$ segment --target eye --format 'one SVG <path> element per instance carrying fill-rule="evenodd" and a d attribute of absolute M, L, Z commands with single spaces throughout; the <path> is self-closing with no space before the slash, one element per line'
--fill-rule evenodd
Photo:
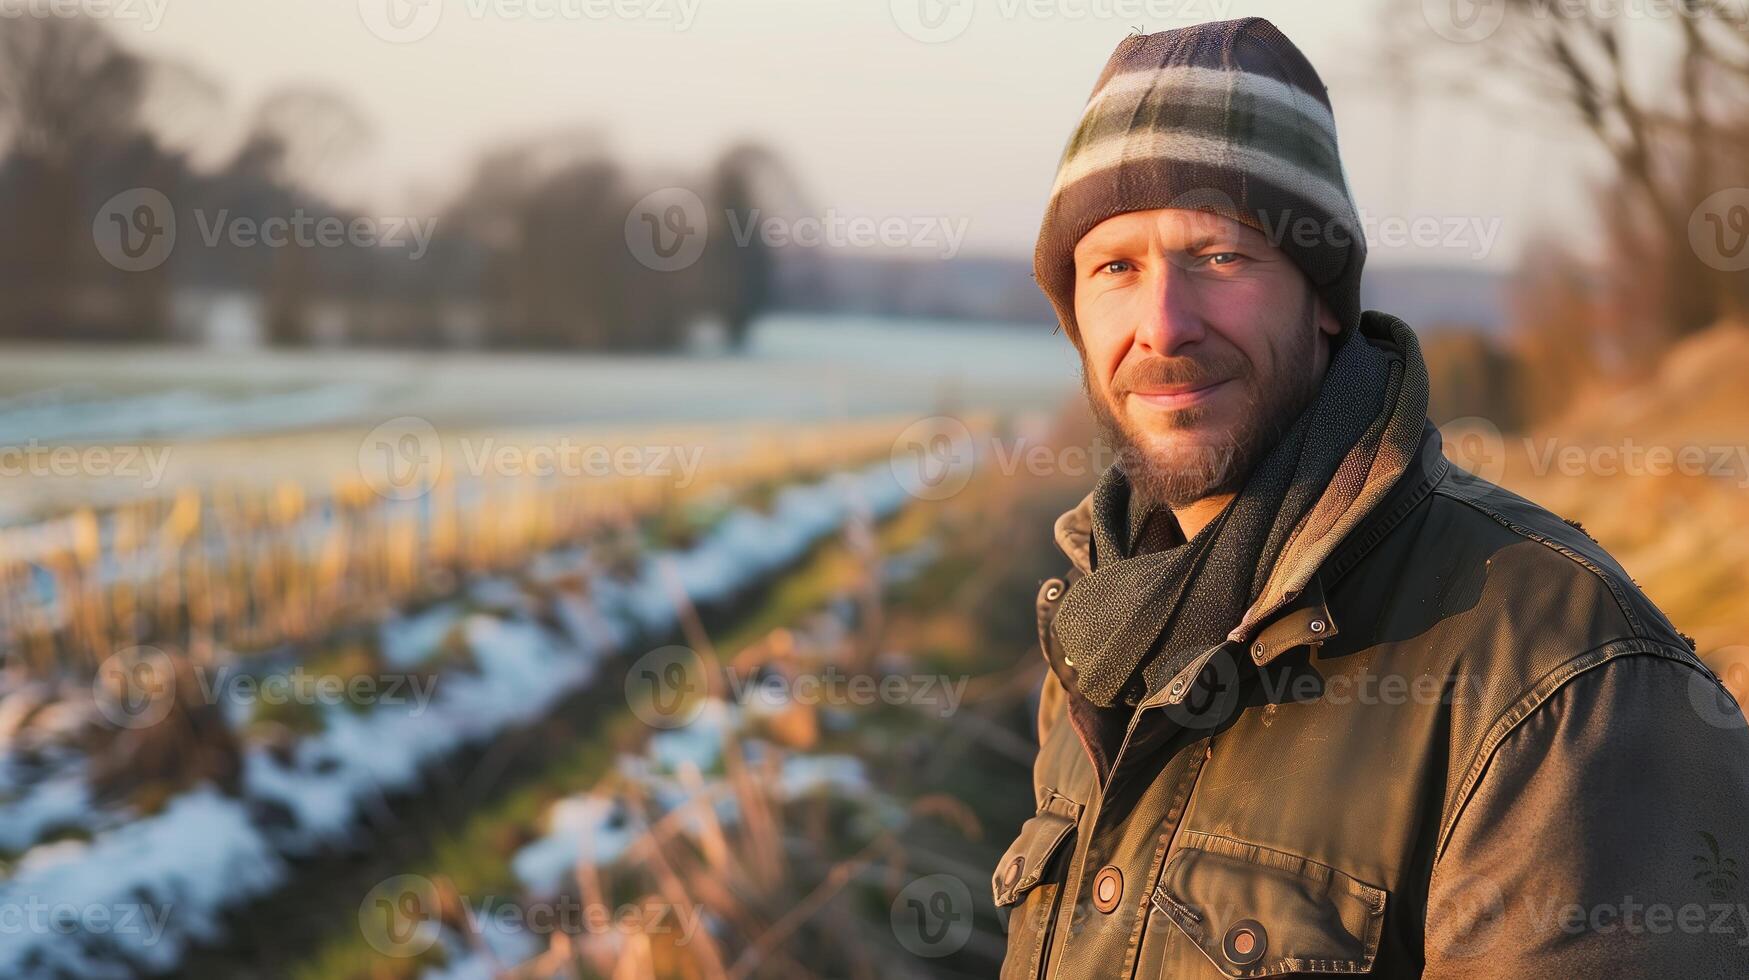
<path fill-rule="evenodd" d="M 1102 265 L 1097 271 L 1104 273 L 1115 273 L 1119 274 L 1133 270 L 1133 266 L 1126 260 L 1113 260 Z"/>
<path fill-rule="evenodd" d="M 1202 257 L 1205 263 L 1217 267 L 1224 267 L 1232 265 L 1244 258 L 1240 253 L 1230 251 L 1222 252 L 1208 253 Z"/>

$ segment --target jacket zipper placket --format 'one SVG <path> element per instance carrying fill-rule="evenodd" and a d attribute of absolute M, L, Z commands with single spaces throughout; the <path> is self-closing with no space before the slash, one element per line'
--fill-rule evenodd
<path fill-rule="evenodd" d="M 1069 935 L 1073 934 L 1072 922 L 1067 930 L 1059 929 L 1063 917 L 1068 916 L 1072 921 L 1079 900 L 1080 882 L 1110 784 L 1107 779 L 1100 779 L 1093 803 L 1087 812 L 1091 814 L 1087 834 L 1079 834 L 1069 870 L 1058 898 L 1058 908 L 1048 928 L 1042 957 L 1044 964 L 1043 976 L 1049 977 L 1054 974 L 1061 952 L 1056 941 L 1059 932 Z M 1114 775 L 1118 772 L 1141 719 L 1145 713 L 1163 708 L 1168 701 L 1152 704 L 1145 703 L 1133 714 L 1109 771 Z M 1204 738 L 1202 742 L 1204 756 L 1196 759 L 1183 778 L 1190 780 L 1190 785 L 1184 789 L 1186 810 L 1209 753 L 1211 738 Z M 1196 677 L 1222 646 L 1232 641 L 1224 641 L 1200 655 L 1193 663 Z M 1182 812 L 1173 828 L 1172 839 L 1163 860 L 1169 857 L 1184 818 Z"/>

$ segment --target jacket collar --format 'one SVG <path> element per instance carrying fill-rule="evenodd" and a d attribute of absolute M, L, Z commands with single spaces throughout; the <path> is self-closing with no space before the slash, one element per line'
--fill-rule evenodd
<path fill-rule="evenodd" d="M 1286 600 L 1248 639 L 1231 638 L 1248 644 L 1249 657 L 1261 667 L 1295 646 L 1326 641 L 1337 634 L 1339 628 L 1326 602 L 1325 593 L 1422 500 L 1449 470 L 1439 431 L 1428 421 L 1415 457 L 1397 478 L 1390 491 L 1328 552 L 1328 556 L 1308 571 L 1306 586 L 1287 595 Z M 1074 507 L 1058 516 L 1054 526 L 1054 540 L 1079 574 L 1087 574 L 1091 566 L 1091 521 L 1092 496 L 1091 492 Z M 1297 554 L 1278 563 L 1278 571 L 1291 560 L 1300 560 Z"/>

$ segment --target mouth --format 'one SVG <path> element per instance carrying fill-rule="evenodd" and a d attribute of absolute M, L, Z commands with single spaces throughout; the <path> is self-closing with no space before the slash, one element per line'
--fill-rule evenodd
<path fill-rule="evenodd" d="M 1197 386 L 1171 386 L 1148 390 L 1128 391 L 1127 395 L 1153 407 L 1170 410 L 1183 409 L 1204 403 L 1216 393 L 1228 380 L 1210 382 Z"/>

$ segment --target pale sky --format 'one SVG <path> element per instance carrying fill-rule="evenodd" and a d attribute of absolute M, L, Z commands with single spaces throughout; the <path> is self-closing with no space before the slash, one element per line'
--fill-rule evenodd
<path fill-rule="evenodd" d="M 223 85 L 230 118 L 243 118 L 262 95 L 283 85 L 317 82 L 348 95 L 371 122 L 375 141 L 347 180 L 361 204 L 387 214 L 426 213 L 492 143 L 562 126 L 598 125 L 620 159 L 679 173 L 702 171 L 733 139 L 755 136 L 791 163 L 818 214 L 963 222 L 966 252 L 1028 254 L 1057 158 L 1098 71 L 1117 42 L 1135 26 L 1150 32 L 1201 21 L 1256 14 L 1268 17 L 1305 50 L 1332 91 L 1346 166 L 1364 217 L 1418 221 L 1443 242 L 1429 247 L 1374 245 L 1373 261 L 1478 261 L 1498 269 L 1512 265 L 1527 234 L 1540 223 L 1586 234 L 1580 139 L 1542 126 L 1503 123 L 1462 105 L 1429 106 L 1412 118 L 1394 112 L 1386 87 L 1366 78 L 1381 0 L 1242 2 L 1231 0 L 476 0 L 337 0 L 68 0 L 121 5 L 114 19 L 118 36 L 134 50 L 187 62 Z M 1139 10 L 1181 16 L 1155 19 L 1124 16 Z"/>

